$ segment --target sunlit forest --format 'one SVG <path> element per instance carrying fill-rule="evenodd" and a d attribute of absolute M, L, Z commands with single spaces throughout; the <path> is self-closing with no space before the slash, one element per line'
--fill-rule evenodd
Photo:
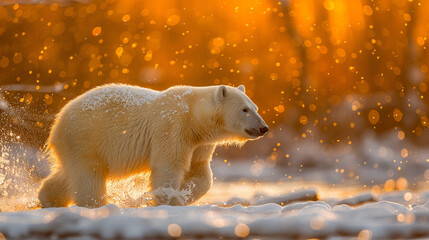
<path fill-rule="evenodd" d="M 1 29 L 1 53 L 0 68 L 3 99 L 16 111 L 34 114 L 41 118 L 26 119 L 26 114 L 18 116 L 10 114 L 14 122 L 33 120 L 22 124 L 31 128 L 43 128 L 49 125 L 50 116 L 73 97 L 93 87 L 110 82 L 134 84 L 160 90 L 176 85 L 192 85 L 199 86 L 223 84 L 234 85 L 245 84 L 248 95 L 260 106 L 261 112 L 272 126 L 290 125 L 300 133 L 298 137 L 319 140 L 327 144 L 348 140 L 368 128 L 379 133 L 393 129 L 403 132 L 404 136 L 417 141 L 425 136 L 428 122 L 426 106 L 428 60 L 427 39 L 429 18 L 426 13 L 428 9 L 424 2 L 400 0 L 390 1 L 244 1 L 205 2 L 197 1 L 160 1 L 155 4 L 143 1 L 125 1 L 59 2 L 40 5 L 29 5 L 29 0 L 0 7 Z M 315 132 L 320 132 L 320 139 L 316 139 Z"/>
<path fill-rule="evenodd" d="M 288 146 L 280 143 L 286 135 L 296 141 L 308 140 L 328 148 L 332 145 L 354 148 L 364 133 L 373 132 L 378 135 L 393 131 L 399 140 L 407 140 L 423 146 L 428 142 L 427 90 L 429 17 L 426 13 L 429 7 L 424 1 L 342 1 L 338 0 L 272 1 L 160 1 L 155 4 L 145 1 L 84 1 L 44 2 L 24 1 L 7 1 L 0 8 L 0 68 L 2 124 L 2 137 L 10 138 L 9 131 L 31 146 L 41 147 L 46 139 L 53 117 L 65 103 L 93 87 L 107 83 L 125 83 L 162 90 L 174 85 L 202 86 L 224 84 L 235 86 L 244 84 L 247 90 L 246 94 L 258 105 L 262 116 L 273 129 L 268 137 L 275 140 L 251 144 L 252 149 L 256 147 L 262 155 L 272 155 L 275 161 L 287 162 Z M 233 155 L 248 151 L 234 151 Z"/>
<path fill-rule="evenodd" d="M 0 186 L 13 170 L 15 176 L 29 171 L 34 179 L 28 186 L 33 186 L 49 173 L 49 164 L 43 159 L 42 151 L 55 115 L 68 102 L 77 96 L 97 86 L 109 83 L 123 83 L 159 90 L 163 90 L 175 85 L 205 86 L 216 85 L 245 86 L 247 95 L 258 105 L 260 114 L 271 129 L 263 139 L 250 142 L 240 148 L 232 146 L 218 148 L 213 156 L 215 181 L 249 181 L 255 184 L 266 181 L 304 185 L 306 181 L 315 182 L 328 190 L 330 198 L 334 188 L 342 184 L 351 184 L 353 193 L 365 190 L 377 194 L 399 190 L 429 190 L 429 99 L 429 42 L 429 2 L 418 0 L 279 0 L 235 0 L 229 1 L 165 0 L 153 1 L 131 0 L 3 0 L 0 5 L 0 149 L 4 160 L 0 169 Z M 19 188 L 12 178 L 6 186 L 0 187 L 0 192 L 11 194 L 11 189 Z M 248 163 L 248 173 L 237 174 L 237 169 Z M 27 163 L 25 169 L 17 168 L 23 162 Z M 407 196 L 404 203 L 409 203 L 413 197 Z M 211 195 L 208 199 L 220 199 Z"/>

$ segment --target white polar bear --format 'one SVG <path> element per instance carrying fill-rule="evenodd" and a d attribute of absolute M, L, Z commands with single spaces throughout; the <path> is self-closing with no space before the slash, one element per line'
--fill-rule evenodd
<path fill-rule="evenodd" d="M 243 142 L 261 137 L 268 131 L 268 127 L 257 112 L 257 107 L 245 94 L 245 89 L 242 85 L 237 88 L 222 85 L 205 87 L 176 86 L 160 92 L 135 86 L 112 84 L 93 89 L 69 102 L 58 114 L 52 128 L 47 144 L 51 157 L 55 164 L 52 174 L 43 181 L 38 195 L 43 207 L 63 207 L 72 202 L 85 207 L 98 207 L 105 204 L 106 182 L 107 178 L 122 178 L 144 171 L 151 171 L 150 186 L 152 190 L 168 187 L 179 190 L 192 186 L 189 199 L 169 198 L 160 191 L 155 195 L 154 204 L 186 205 L 196 201 L 208 191 L 212 184 L 212 172 L 210 168 L 211 157 L 217 143 Z"/>

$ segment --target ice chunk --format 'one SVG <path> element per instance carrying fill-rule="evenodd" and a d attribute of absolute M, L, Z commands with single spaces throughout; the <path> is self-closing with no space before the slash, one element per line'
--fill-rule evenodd
<path fill-rule="evenodd" d="M 363 192 L 365 193 L 361 193 L 353 197 L 341 200 L 339 203 L 339 204 L 356 205 L 362 204 L 367 202 L 371 202 L 376 200 L 376 197 L 370 192 Z"/>
<path fill-rule="evenodd" d="M 256 205 L 260 205 L 268 203 L 276 203 L 280 205 L 286 205 L 292 202 L 297 201 L 306 201 L 310 200 L 314 201 L 318 200 L 317 192 L 314 190 L 302 190 L 294 192 L 272 197 L 265 197 L 261 199 L 255 200 L 253 204 Z"/>

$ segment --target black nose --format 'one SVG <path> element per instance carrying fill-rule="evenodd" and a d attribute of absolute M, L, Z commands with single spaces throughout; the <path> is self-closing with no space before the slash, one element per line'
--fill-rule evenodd
<path fill-rule="evenodd" d="M 268 127 L 264 127 L 259 129 L 261 135 L 263 135 L 270 130 L 269 129 Z"/>

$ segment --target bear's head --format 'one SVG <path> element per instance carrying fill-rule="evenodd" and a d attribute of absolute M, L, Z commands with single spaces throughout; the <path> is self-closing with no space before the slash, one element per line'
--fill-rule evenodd
<path fill-rule="evenodd" d="M 258 108 L 245 93 L 245 88 L 242 84 L 237 88 L 222 85 L 216 88 L 214 96 L 214 101 L 217 106 L 217 112 L 222 120 L 222 128 L 228 134 L 226 141 L 229 142 L 242 142 L 259 138 L 266 134 L 269 129 L 267 125 L 257 112 Z"/>

